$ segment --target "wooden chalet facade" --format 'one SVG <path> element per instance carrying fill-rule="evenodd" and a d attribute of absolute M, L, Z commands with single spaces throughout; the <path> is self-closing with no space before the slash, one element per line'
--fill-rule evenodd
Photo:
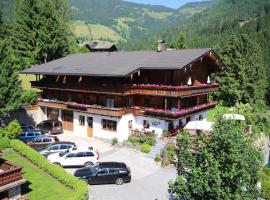
<path fill-rule="evenodd" d="M 26 181 L 22 176 L 21 167 L 18 166 L 5 160 L 0 157 L 0 199 L 8 200 L 9 199 L 17 199 L 26 200 L 27 198 L 21 196 L 21 186 L 26 183 Z"/>
<path fill-rule="evenodd" d="M 126 140 L 132 131 L 148 131 L 161 136 L 164 129 L 169 130 L 174 130 L 183 126 L 190 120 L 206 120 L 206 111 L 215 107 L 215 102 L 209 101 L 208 94 L 219 91 L 219 84 L 213 81 L 216 73 L 225 66 L 212 49 L 189 49 L 185 50 L 167 50 L 160 52 L 151 51 L 139 52 L 104 52 L 73 55 L 34 67 L 20 72 L 26 74 L 36 74 L 37 79 L 31 83 L 34 88 L 42 89 L 38 103 L 46 120 L 53 111 L 63 123 L 64 129 L 72 131 L 78 135 L 111 139 L 116 137 L 120 141 Z"/>

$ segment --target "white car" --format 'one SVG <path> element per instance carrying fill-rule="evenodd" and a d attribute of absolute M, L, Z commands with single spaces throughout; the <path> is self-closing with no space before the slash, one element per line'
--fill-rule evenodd
<path fill-rule="evenodd" d="M 65 167 L 76 166 L 91 166 L 97 163 L 99 159 L 99 155 L 97 151 L 94 151 L 90 148 L 86 148 L 82 149 L 78 149 L 70 151 L 66 151 L 66 152 L 52 154 L 48 156 L 48 158 L 49 162 L 50 162 L 57 165 Z"/>

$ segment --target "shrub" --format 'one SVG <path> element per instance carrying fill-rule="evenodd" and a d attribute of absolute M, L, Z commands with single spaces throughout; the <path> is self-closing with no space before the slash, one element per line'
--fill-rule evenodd
<path fill-rule="evenodd" d="M 141 151 L 145 153 L 149 153 L 151 150 L 151 146 L 148 144 L 142 144 L 141 147 Z"/>
<path fill-rule="evenodd" d="M 260 178 L 262 186 L 262 198 L 269 200 L 270 200 L 270 170 L 268 167 L 267 169 L 263 169 L 262 174 L 261 172 Z"/>
<path fill-rule="evenodd" d="M 113 138 L 112 141 L 112 145 L 114 145 L 118 143 L 118 139 L 117 138 Z"/>
<path fill-rule="evenodd" d="M 10 147 L 10 143 L 8 138 L 2 137 L 0 137 L 0 149 L 4 150 L 5 149 L 9 148 Z"/>
<path fill-rule="evenodd" d="M 173 164 L 174 160 L 176 157 L 176 152 L 175 148 L 173 144 L 167 144 L 161 151 L 161 164 L 164 168 L 164 166 L 170 166 L 168 165 Z"/>
<path fill-rule="evenodd" d="M 142 133 L 139 137 L 131 136 L 129 136 L 128 141 L 129 141 L 134 144 L 149 144 L 150 146 L 154 146 L 156 144 L 156 140 L 154 136 L 147 136 L 143 134 Z"/>
<path fill-rule="evenodd" d="M 0 129 L 0 136 L 4 137 L 8 137 L 10 139 L 14 139 L 18 137 L 21 133 L 22 132 L 21 127 L 17 120 L 13 120 L 15 121 L 10 122 L 7 127 L 3 128 Z"/>
<path fill-rule="evenodd" d="M 36 91 L 32 90 L 28 90 L 24 91 L 21 97 L 22 104 L 23 103 L 28 103 L 33 104 L 37 102 L 38 97 L 38 93 Z"/>
<path fill-rule="evenodd" d="M 49 174 L 54 177 L 68 187 L 74 190 L 76 194 L 76 199 L 79 200 L 83 200 L 88 199 L 88 189 L 87 184 L 82 181 L 78 180 L 78 179 L 67 172 L 61 167 L 52 164 L 48 162 L 46 158 L 37 152 L 33 149 L 22 142 L 18 140 L 10 140 L 10 147 L 12 148 L 31 161 L 37 166 Z"/>
<path fill-rule="evenodd" d="M 161 157 L 160 154 L 156 154 L 155 160 L 156 162 L 160 162 L 161 161 Z"/>

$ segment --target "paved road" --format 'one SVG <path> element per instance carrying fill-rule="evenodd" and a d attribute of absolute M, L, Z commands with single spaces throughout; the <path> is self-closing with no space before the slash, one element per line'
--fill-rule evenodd
<path fill-rule="evenodd" d="M 74 137 L 74 135 L 68 135 L 64 134 L 59 137 L 65 140 L 75 141 L 79 145 L 87 145 L 90 143 L 94 146 L 99 149 L 100 155 L 100 161 L 116 161 L 125 162 L 131 169 L 132 181 L 123 185 L 118 186 L 113 184 L 109 185 L 93 185 L 89 186 L 91 200 L 167 200 L 169 199 L 167 191 L 168 189 L 168 181 L 176 178 L 176 170 L 173 168 L 162 168 L 155 163 L 153 159 L 149 158 L 144 154 L 140 152 L 136 152 L 135 150 L 123 147 L 114 147 L 107 143 L 95 140 L 91 140 L 84 138 Z M 68 168 L 67 171 L 72 173 L 77 169 L 72 169 Z"/>
<path fill-rule="evenodd" d="M 93 185 L 89 186 L 90 196 L 90 200 L 168 200 L 168 181 L 176 178 L 176 170 L 173 168 L 161 168 L 151 159 L 139 152 L 135 152 L 134 150 L 125 148 L 116 148 L 109 151 L 100 154 L 101 161 L 121 161 L 126 163 L 131 169 L 132 181 L 123 185 L 118 186 L 113 184 L 109 185 Z M 72 173 L 76 170 L 74 169 L 66 169 Z"/>

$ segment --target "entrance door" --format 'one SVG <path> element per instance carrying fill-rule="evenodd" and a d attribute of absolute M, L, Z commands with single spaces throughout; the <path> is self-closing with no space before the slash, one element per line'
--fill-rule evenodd
<path fill-rule="evenodd" d="M 91 117 L 87 117 L 87 133 L 88 137 L 93 137 L 93 118 Z"/>
<path fill-rule="evenodd" d="M 62 113 L 63 128 L 64 130 L 73 131 L 73 112 L 71 111 L 67 111 L 63 110 Z"/>

